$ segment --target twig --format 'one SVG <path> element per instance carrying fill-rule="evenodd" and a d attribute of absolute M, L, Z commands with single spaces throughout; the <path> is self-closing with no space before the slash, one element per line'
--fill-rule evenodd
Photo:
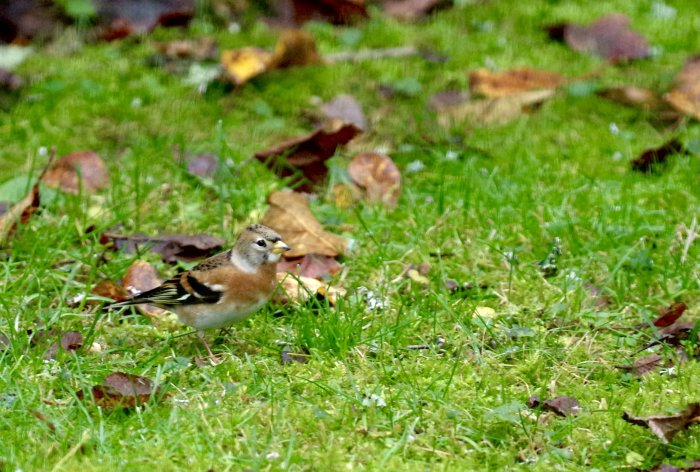
<path fill-rule="evenodd" d="M 341 52 L 324 56 L 324 60 L 328 63 L 349 62 L 357 62 L 367 60 L 374 60 L 390 58 L 398 58 L 414 56 L 421 52 L 414 46 L 403 46 L 401 47 L 374 49 L 367 49 L 351 52 Z"/>
<path fill-rule="evenodd" d="M 689 250 L 694 241 L 700 236 L 697 232 L 697 219 L 694 215 L 690 226 L 687 230 L 687 235 L 684 242 L 682 253 L 680 259 L 681 263 L 685 263 L 686 261 Z"/>

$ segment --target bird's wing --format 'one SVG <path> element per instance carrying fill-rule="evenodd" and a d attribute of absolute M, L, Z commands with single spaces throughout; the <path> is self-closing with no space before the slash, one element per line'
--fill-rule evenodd
<path fill-rule="evenodd" d="M 205 271 L 214 269 L 230 264 L 231 250 L 223 252 L 206 259 L 193 268 L 192 271 Z"/>
<path fill-rule="evenodd" d="M 142 293 L 128 300 L 110 305 L 110 308 L 114 308 L 145 303 L 165 307 L 171 307 L 179 305 L 198 304 L 206 304 L 217 303 L 221 298 L 223 294 L 221 290 L 223 287 L 219 285 L 212 285 L 200 280 L 201 275 L 195 271 L 188 271 L 180 274 L 157 287 Z"/>

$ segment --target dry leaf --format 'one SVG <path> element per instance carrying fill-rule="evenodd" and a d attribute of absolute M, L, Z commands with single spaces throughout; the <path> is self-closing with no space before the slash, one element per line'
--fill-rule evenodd
<path fill-rule="evenodd" d="M 640 472 L 687 472 L 700 470 L 700 460 L 693 460 L 695 461 L 686 462 L 684 466 L 676 466 L 668 464 L 659 464 L 649 469 L 644 469 L 646 470 Z"/>
<path fill-rule="evenodd" d="M 622 86 L 618 87 L 611 87 L 597 91 L 597 94 L 609 100 L 619 103 L 623 105 L 640 109 L 647 111 L 656 111 L 665 105 L 663 101 L 656 92 L 650 89 L 634 86 Z"/>
<path fill-rule="evenodd" d="M 632 169 L 641 172 L 651 172 L 655 164 L 665 163 L 669 156 L 676 154 L 687 154 L 688 152 L 680 141 L 674 138 L 658 147 L 646 150 L 638 157 L 630 161 Z"/>
<path fill-rule="evenodd" d="M 126 300 L 128 296 L 125 290 L 120 286 L 110 280 L 103 280 L 96 285 L 92 290 L 91 293 L 98 296 L 114 300 L 116 302 L 120 302 Z"/>
<path fill-rule="evenodd" d="M 322 63 L 322 59 L 317 50 L 314 38 L 311 34 L 302 30 L 293 29 L 283 31 L 277 41 L 274 51 L 270 59 L 268 69 L 275 69 L 288 67 L 309 65 Z"/>
<path fill-rule="evenodd" d="M 5 244 L 10 236 L 15 230 L 17 223 L 26 224 L 32 214 L 37 211 L 40 205 L 40 200 L 39 185 L 37 181 L 31 188 L 26 196 L 17 203 L 13 205 L 4 213 L 0 217 L 0 245 Z"/>
<path fill-rule="evenodd" d="M 659 327 L 667 327 L 673 324 L 680 318 L 687 308 L 686 304 L 682 302 L 674 302 L 668 307 L 660 310 L 660 316 L 656 318 L 653 322 L 654 326 Z"/>
<path fill-rule="evenodd" d="M 533 109 L 552 97 L 556 91 L 549 89 L 525 92 L 515 95 L 486 99 L 468 100 L 463 102 L 446 105 L 438 104 L 435 108 L 438 114 L 438 122 L 444 126 L 451 126 L 454 122 L 473 121 L 483 124 L 501 124 L 515 119 Z"/>
<path fill-rule="evenodd" d="M 195 12 L 195 0 L 92 0 L 95 7 L 100 25 L 98 29 L 98 35 L 103 39 L 109 41 L 122 38 L 134 34 L 142 34 L 149 33 L 158 26 L 183 26 L 189 23 Z"/>
<path fill-rule="evenodd" d="M 355 183 L 366 191 L 367 200 L 371 202 L 381 202 L 393 209 L 396 205 L 400 195 L 401 185 L 401 175 L 399 170 L 390 157 L 376 152 L 364 152 L 356 155 L 350 163 L 348 167 L 348 171 L 351 178 Z"/>
<path fill-rule="evenodd" d="M 439 111 L 446 108 L 455 106 L 462 105 L 470 99 L 470 95 L 466 92 L 461 90 L 445 90 L 431 95 L 428 101 L 429 107 L 435 111 Z"/>
<path fill-rule="evenodd" d="M 622 14 L 612 14 L 601 18 L 589 25 L 582 25 L 566 23 L 548 27 L 550 38 L 556 40 L 562 40 L 573 49 L 577 51 L 594 53 L 614 63 L 647 57 L 650 53 L 649 46 L 645 38 L 638 33 L 629 29 L 629 18 Z"/>
<path fill-rule="evenodd" d="M 310 355 L 307 350 L 303 350 L 307 352 L 292 352 L 287 345 L 280 353 L 280 360 L 283 365 L 295 363 L 306 363 L 310 360 Z"/>
<path fill-rule="evenodd" d="M 61 346 L 64 350 L 68 352 L 73 351 L 80 349 L 83 345 L 83 336 L 80 332 L 74 331 L 70 331 L 63 334 L 60 342 Z"/>
<path fill-rule="evenodd" d="M 162 285 L 163 281 L 159 276 L 156 269 L 150 264 L 144 261 L 136 260 L 127 270 L 122 283 L 124 287 L 131 297 Z M 148 317 L 162 317 L 167 311 L 151 305 L 144 304 L 140 304 L 135 306 L 142 314 Z"/>
<path fill-rule="evenodd" d="M 662 442 L 667 444 L 677 432 L 687 428 L 691 424 L 700 420 L 700 403 L 690 403 L 684 410 L 674 415 L 660 415 L 644 417 L 635 417 L 626 412 L 623 413 L 623 419 L 629 423 L 649 428 L 655 436 L 657 436 Z"/>
<path fill-rule="evenodd" d="M 321 111 L 327 119 L 336 120 L 340 120 L 346 123 L 351 123 L 361 130 L 366 130 L 367 126 L 366 119 L 360 105 L 352 95 L 342 94 L 333 98 L 330 102 L 326 103 L 321 106 Z"/>
<path fill-rule="evenodd" d="M 239 49 L 221 51 L 221 62 L 225 75 L 233 84 L 239 86 L 269 70 L 323 63 L 322 59 L 317 50 L 314 38 L 310 33 L 300 30 L 285 30 L 280 34 L 274 52 L 255 47 L 246 47 Z"/>
<path fill-rule="evenodd" d="M 594 308 L 603 309 L 610 307 L 611 300 L 609 296 L 603 292 L 603 290 L 595 285 L 589 282 L 585 282 L 583 286 L 587 291 L 589 295 L 591 303 Z"/>
<path fill-rule="evenodd" d="M 543 411 L 551 411 L 560 416 L 566 417 L 567 416 L 576 416 L 580 413 L 581 409 L 580 405 L 576 399 L 568 396 L 560 396 L 551 400 L 547 400 L 541 403 L 537 397 L 531 397 L 528 404 L 532 408 L 539 406 L 541 406 Z"/>
<path fill-rule="evenodd" d="M 136 253 L 137 248 L 149 247 L 151 252 L 159 253 L 163 260 L 170 263 L 180 260 L 185 261 L 191 261 L 204 258 L 215 252 L 220 252 L 226 241 L 221 238 L 206 234 L 186 235 L 174 234 L 155 236 L 149 236 L 137 234 L 133 235 L 122 235 L 111 232 L 106 232 L 101 235 L 100 242 L 105 245 L 109 244 L 130 254 Z"/>
<path fill-rule="evenodd" d="M 145 377 L 121 372 L 117 372 L 109 375 L 104 379 L 104 384 L 92 386 L 92 394 L 96 404 L 101 407 L 110 409 L 117 408 L 131 408 L 148 402 L 152 395 L 158 395 L 158 389 L 155 389 L 151 380 Z M 84 394 L 82 390 L 77 393 L 78 398 L 83 400 Z"/>
<path fill-rule="evenodd" d="M 23 85 L 23 80 L 17 75 L 3 68 L 0 68 L 0 90 L 4 90 L 10 92 L 14 92 L 20 89 Z"/>
<path fill-rule="evenodd" d="M 350 24 L 362 19 L 369 17 L 364 0 L 278 0 L 272 3 L 278 16 L 272 21 L 286 25 L 300 25 L 307 21 L 315 20 L 320 21 L 327 21 L 334 24 Z"/>
<path fill-rule="evenodd" d="M 662 357 L 656 353 L 648 356 L 635 360 L 632 366 L 627 366 L 621 365 L 615 367 L 632 373 L 634 376 L 639 377 L 651 372 L 662 365 Z"/>
<path fill-rule="evenodd" d="M 215 40 L 210 37 L 204 37 L 200 38 L 175 40 L 167 42 L 155 43 L 154 46 L 163 55 L 170 59 L 187 59 L 200 60 L 212 59 L 215 57 L 217 48 Z"/>
<path fill-rule="evenodd" d="M 344 296 L 346 293 L 345 289 L 338 287 L 331 286 L 312 278 L 301 276 L 295 276 L 285 272 L 278 272 L 277 277 L 279 284 L 278 288 L 272 298 L 273 303 L 282 304 L 286 304 L 291 302 L 298 303 L 302 303 L 308 300 L 312 297 L 320 296 L 328 300 L 331 305 L 336 305 L 338 298 Z"/>
<path fill-rule="evenodd" d="M 235 50 L 226 50 L 221 52 L 221 61 L 225 74 L 230 81 L 238 86 L 242 85 L 257 76 L 265 72 L 268 68 L 272 53 L 260 48 L 252 47 L 247 47 Z"/>
<path fill-rule="evenodd" d="M 348 244 L 345 238 L 326 232 L 313 215 L 308 205 L 308 200 L 305 195 L 289 191 L 278 191 L 272 193 L 267 200 L 270 206 L 261 223 L 277 231 L 283 239 L 291 248 L 284 256 L 288 258 L 299 257 L 314 253 L 323 256 L 335 257 L 346 252 Z"/>
<path fill-rule="evenodd" d="M 105 188 L 109 182 L 109 173 L 101 157 L 97 154 L 91 151 L 85 151 L 81 152 L 75 152 L 62 157 L 46 172 L 43 179 L 45 184 L 50 187 L 58 188 L 66 192 L 77 194 L 81 187 L 88 193 L 93 193 L 98 190 Z"/>
<path fill-rule="evenodd" d="M 18 45 L 25 44 L 34 39 L 44 40 L 49 38 L 65 24 L 69 21 L 58 4 L 41 0 L 13 0 L 0 3 L 0 42 L 10 43 Z"/>
<path fill-rule="evenodd" d="M 46 165 L 42 170 L 36 182 L 30 189 L 26 196 L 21 200 L 10 207 L 0 216 L 0 246 L 4 245 L 15 230 L 18 223 L 22 224 L 26 224 L 33 213 L 37 211 L 40 205 L 40 190 L 39 186 L 51 165 L 55 155 L 55 149 L 52 148 L 49 160 Z"/>
<path fill-rule="evenodd" d="M 288 260 L 283 260 L 278 263 L 277 268 L 277 272 L 286 272 L 307 277 L 319 279 L 332 275 L 340 271 L 341 267 L 338 261 L 331 257 L 314 254 L 309 254 L 300 258 L 296 258 Z"/>
<path fill-rule="evenodd" d="M 700 57 L 693 57 L 687 61 L 683 69 L 676 78 L 675 87 L 664 96 L 666 101 L 677 110 L 691 116 L 696 119 L 700 119 Z"/>
<path fill-rule="evenodd" d="M 217 170 L 218 162 L 216 154 L 210 153 L 202 153 L 192 158 L 188 163 L 187 168 L 189 173 L 198 177 L 209 178 L 214 176 Z"/>
<path fill-rule="evenodd" d="M 314 187 L 322 183 L 325 179 L 328 172 L 326 161 L 335 154 L 337 148 L 347 143 L 362 131 L 354 125 L 335 120 L 328 123 L 326 127 L 318 129 L 311 133 L 301 137 L 287 140 L 275 146 L 256 153 L 255 157 L 272 169 L 282 178 L 293 176 L 298 177 L 298 173 L 302 174 L 303 178 L 295 178 L 292 185 L 297 185 L 300 191 L 313 191 Z"/>
<path fill-rule="evenodd" d="M 525 68 L 505 71 L 500 73 L 496 73 L 483 69 L 478 70 L 470 73 L 469 78 L 470 89 L 472 93 L 481 95 L 491 98 L 515 95 L 533 90 L 544 89 L 555 89 L 564 84 L 565 80 L 558 74 L 551 72 Z"/>
<path fill-rule="evenodd" d="M 384 13 L 388 16 L 402 20 L 415 20 L 427 15 L 441 8 L 452 5 L 452 2 L 444 0 L 385 0 L 382 5 Z"/>

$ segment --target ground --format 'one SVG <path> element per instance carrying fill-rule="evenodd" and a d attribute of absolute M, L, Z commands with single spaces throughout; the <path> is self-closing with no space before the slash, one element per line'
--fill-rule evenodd
<path fill-rule="evenodd" d="M 683 256 L 681 239 L 700 207 L 698 155 L 676 155 L 650 175 L 630 170 L 629 160 L 675 136 L 689 147 L 700 138 L 700 126 L 688 118 L 675 130 L 654 128 L 645 114 L 596 96 L 597 88 L 632 84 L 667 91 L 686 60 L 700 50 L 700 18 L 696 2 L 603 1 L 461 2 L 416 24 L 387 19 L 375 8 L 369 20 L 350 28 L 308 23 L 322 53 L 413 44 L 428 47 L 449 57 L 438 65 L 417 56 L 273 71 L 236 90 L 213 89 L 202 96 L 181 78 L 149 63 L 153 41 L 214 34 L 221 48 L 274 45 L 277 33 L 261 23 L 246 24 L 239 34 L 216 30 L 203 18 L 186 29 L 159 29 L 147 37 L 36 51 L 15 71 L 29 80 L 19 102 L 0 114 L 0 200 L 17 199 L 48 158 L 43 150 L 55 145 L 58 155 L 80 150 L 96 150 L 106 162 L 112 178 L 107 189 L 92 195 L 45 190 L 42 210 L 21 226 L 1 255 L 0 330 L 10 341 L 0 357 L 0 470 L 148 470 L 156 463 L 160 470 L 353 470 L 506 470 L 606 470 L 683 463 L 700 455 L 697 426 L 679 433 L 669 444 L 621 418 L 624 411 L 637 415 L 674 413 L 698 398 L 700 367 L 695 359 L 638 378 L 614 366 L 630 364 L 653 331 L 633 328 L 656 317 L 656 309 L 682 299 L 688 306 L 687 320 L 698 314 L 698 243 Z M 226 360 L 214 368 L 193 363 L 204 351 L 183 326 L 157 326 L 141 315 L 100 314 L 96 307 L 70 305 L 70 300 L 104 279 L 118 280 L 138 257 L 155 264 L 164 277 L 190 266 L 164 264 L 157 255 L 104 251 L 99 234 L 118 225 L 122 233 L 210 233 L 231 241 L 243 225 L 259 220 L 266 210 L 266 196 L 286 183 L 251 158 L 253 153 L 311 129 L 306 113 L 318 99 L 326 102 L 341 92 L 355 95 L 372 125 L 359 144 L 338 151 L 330 178 L 341 180 L 345 164 L 359 149 L 382 149 L 402 169 L 402 196 L 396 209 L 360 202 L 342 209 L 324 188 L 310 206 L 325 228 L 353 240 L 342 275 L 332 281 L 354 293 L 363 285 L 387 303 L 384 309 L 368 310 L 366 300 L 356 295 L 330 305 L 268 307 L 227 334 L 208 334 Z M 499 70 L 526 66 L 586 79 L 564 87 L 538 110 L 505 124 L 441 127 L 426 103 L 435 91 L 468 88 L 468 71 L 480 68 Z M 549 40 L 542 26 L 562 21 L 588 23 L 609 12 L 623 12 L 654 47 L 652 58 L 617 66 Z M 147 377 L 161 385 L 161 393 L 137 408 L 112 411 L 77 396 L 117 370 Z M 86 335 L 86 348 L 44 361 L 44 349 L 29 344 L 38 323 L 57 331 L 76 330 Z M 172 156 L 177 148 L 217 153 L 225 169 L 209 182 L 194 178 Z M 526 406 L 533 394 L 543 400 L 562 395 L 575 397 L 582 407 L 579 415 L 562 417 Z M 279 354 L 285 344 L 310 352 L 309 363 L 281 364 Z M 544 278 L 538 266 L 559 239 L 558 274 Z M 429 262 L 428 285 L 401 276 L 406 265 Z M 388 100 L 377 91 L 385 83 L 404 91 Z M 447 278 L 472 287 L 453 294 L 444 285 Z M 675 16 L 658 15 L 660 6 L 674 8 Z"/>

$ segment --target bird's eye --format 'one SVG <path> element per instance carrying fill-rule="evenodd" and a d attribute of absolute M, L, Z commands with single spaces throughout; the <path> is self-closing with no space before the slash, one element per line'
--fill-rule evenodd
<path fill-rule="evenodd" d="M 265 247 L 266 245 L 265 241 L 261 239 L 256 241 L 256 244 L 261 247 Z"/>

